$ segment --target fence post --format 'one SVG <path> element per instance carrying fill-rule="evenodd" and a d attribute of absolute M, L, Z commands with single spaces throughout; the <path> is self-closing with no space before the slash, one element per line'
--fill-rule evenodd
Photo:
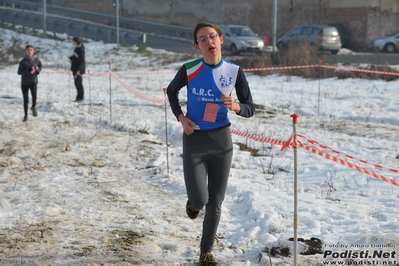
<path fill-rule="evenodd" d="M 297 266 L 298 246 L 298 194 L 298 178 L 297 155 L 296 136 L 297 132 L 296 129 L 296 125 L 300 116 L 299 114 L 292 114 L 291 116 L 293 120 L 293 138 L 294 160 L 294 266 Z"/>
<path fill-rule="evenodd" d="M 71 87 L 70 82 L 71 84 L 71 76 L 70 78 L 71 73 L 68 68 L 67 72 L 68 84 L 68 100 L 71 100 Z"/>
<path fill-rule="evenodd" d="M 110 125 L 112 122 L 112 95 L 111 91 L 112 93 L 111 82 L 111 70 L 112 72 L 111 66 L 112 62 L 111 61 L 107 62 L 109 63 L 109 95 L 110 111 Z"/>
<path fill-rule="evenodd" d="M 168 148 L 168 136 L 167 119 L 167 96 L 166 91 L 167 93 L 167 88 L 163 88 L 165 100 L 165 131 L 166 143 L 166 147 L 167 163 L 167 172 L 169 175 L 169 165 Z"/>
<path fill-rule="evenodd" d="M 320 59 L 319 62 L 319 81 L 318 96 L 318 116 L 320 113 L 320 102 L 321 98 L 320 100 L 321 96 L 321 72 L 322 66 L 321 68 L 322 63 L 322 59 Z"/>
<path fill-rule="evenodd" d="M 90 74 L 90 70 L 88 70 L 88 74 L 89 90 L 90 106 L 89 111 L 90 109 L 89 113 L 92 114 L 92 104 L 91 93 L 91 89 Z"/>

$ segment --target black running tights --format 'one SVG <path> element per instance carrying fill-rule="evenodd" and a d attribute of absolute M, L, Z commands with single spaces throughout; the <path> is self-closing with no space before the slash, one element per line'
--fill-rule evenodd
<path fill-rule="evenodd" d="M 30 88 L 32 99 L 32 108 L 36 106 L 37 92 L 37 85 L 34 83 L 33 83 L 29 85 L 22 85 L 21 87 L 23 96 L 24 104 L 24 112 L 26 117 L 28 113 L 29 95 L 29 90 Z"/>

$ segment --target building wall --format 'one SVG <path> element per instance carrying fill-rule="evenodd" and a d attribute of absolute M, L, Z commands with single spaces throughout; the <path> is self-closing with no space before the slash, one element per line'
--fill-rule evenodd
<path fill-rule="evenodd" d="M 306 24 L 325 23 L 342 23 L 349 32 L 351 43 L 351 48 L 358 49 L 365 49 L 374 38 L 399 31 L 399 0 L 278 0 L 277 38 L 293 27 Z M 260 36 L 272 36 L 273 26 L 273 0 L 122 0 L 123 12 L 122 16 L 137 19 L 189 27 L 194 27 L 198 22 L 207 21 L 218 23 L 244 24 L 249 26 Z M 114 14 L 116 10 L 112 6 L 112 0 L 46 0 L 51 4 L 109 14 Z"/>
<path fill-rule="evenodd" d="M 335 18 L 339 18 L 340 22 L 346 27 L 350 35 L 351 43 L 354 48 L 367 48 L 363 45 L 370 45 L 371 41 L 376 38 L 399 31 L 399 16 L 398 12 L 399 4 L 399 0 L 354 0 L 348 1 L 336 0 L 330 2 L 329 8 L 326 9 L 326 20 L 331 21 Z M 363 5 L 365 2 L 367 2 L 367 6 Z"/>

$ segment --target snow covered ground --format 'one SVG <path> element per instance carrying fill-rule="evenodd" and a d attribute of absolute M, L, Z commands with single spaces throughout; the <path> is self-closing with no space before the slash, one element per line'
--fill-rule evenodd
<path fill-rule="evenodd" d="M 185 213 L 186 198 L 182 168 L 181 126 L 172 115 L 163 91 L 181 64 L 199 55 L 185 55 L 150 49 L 143 51 L 134 47 L 123 47 L 95 42 L 85 42 L 89 74 L 84 75 L 85 104 L 73 103 L 76 92 L 68 70 L 68 58 L 74 47 L 63 35 L 59 41 L 38 38 L 0 29 L 2 50 L 6 51 L 20 39 L 21 59 L 27 43 L 33 44 L 44 67 L 39 77 L 37 117 L 29 116 L 28 122 L 22 123 L 23 108 L 17 64 L 8 64 L 0 70 L 0 265 L 192 265 L 198 258 L 203 213 L 195 220 L 190 220 Z M 255 140 L 255 135 L 285 142 L 293 133 L 291 113 L 300 114 L 297 126 L 300 141 L 324 153 L 342 159 L 341 164 L 298 147 L 298 237 L 308 240 L 314 238 L 322 240 L 322 254 L 298 255 L 298 265 L 395 265 L 399 265 L 399 190 L 398 157 L 399 127 L 398 110 L 399 104 L 398 81 L 347 79 L 308 80 L 303 78 L 277 75 L 259 76 L 254 73 L 247 73 L 257 110 L 254 118 L 246 119 L 230 114 L 233 131 L 249 134 L 245 138 L 233 133 L 235 152 L 221 221 L 213 253 L 222 265 L 294 265 L 293 247 L 294 225 L 294 149 L 290 148 L 281 153 L 281 145 L 273 145 L 267 140 Z M 297 250 L 302 253 L 310 250 L 306 243 L 299 241 Z M 393 184 L 374 177 L 373 173 L 392 179 Z M 343 161 L 358 165 L 362 173 L 347 166 Z M 285 247 L 289 248 L 290 256 L 282 256 Z M 316 142 L 335 150 L 311 144 Z M 110 66 L 115 77 L 109 77 Z M 369 169 L 371 174 L 365 174 L 362 169 Z"/>

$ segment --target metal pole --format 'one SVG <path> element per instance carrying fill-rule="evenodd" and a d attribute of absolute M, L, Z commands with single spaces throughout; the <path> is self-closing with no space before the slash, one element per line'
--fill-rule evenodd
<path fill-rule="evenodd" d="M 46 34 L 46 30 L 47 18 L 47 11 L 46 4 L 46 0 L 43 0 L 43 28 L 44 34 Z"/>
<path fill-rule="evenodd" d="M 119 1 L 121 0 L 116 0 L 116 16 L 117 32 L 117 43 L 119 46 Z"/>
<path fill-rule="evenodd" d="M 272 50 L 274 54 L 276 47 L 277 25 L 277 0 L 274 0 L 273 9 L 273 31 L 272 40 L 273 48 Z"/>
<path fill-rule="evenodd" d="M 110 110 L 110 123 L 112 123 L 112 96 L 111 81 L 111 64 L 112 64 L 110 60 L 109 62 L 109 94 Z"/>
<path fill-rule="evenodd" d="M 168 135 L 167 118 L 167 88 L 162 89 L 164 90 L 165 104 L 165 131 L 166 143 L 166 147 L 167 163 L 167 172 L 169 175 L 169 165 L 168 148 Z"/>
<path fill-rule="evenodd" d="M 72 72 L 68 71 L 68 87 L 69 97 L 68 95 L 69 98 L 67 99 L 71 100 L 71 96 L 70 98 L 71 93 L 71 89 L 69 88 L 71 88 L 70 84 L 71 78 L 70 77 L 71 73 Z"/>
<path fill-rule="evenodd" d="M 318 10 L 319 8 L 318 13 L 318 23 L 322 22 L 321 21 L 321 0 L 319 0 L 319 5 Z"/>
<path fill-rule="evenodd" d="M 89 113 L 92 114 L 92 105 L 91 90 L 90 75 L 90 70 L 88 70 L 88 75 L 89 89 L 90 105 Z"/>
<path fill-rule="evenodd" d="M 319 63 L 319 81 L 318 96 L 318 116 L 320 113 L 320 109 L 321 93 L 321 67 L 322 61 L 320 58 Z"/>
<path fill-rule="evenodd" d="M 124 17 L 123 16 L 123 0 L 120 0 L 120 18 Z"/>
<path fill-rule="evenodd" d="M 297 266 L 298 248 L 298 195 L 298 176 L 297 157 L 296 136 L 297 131 L 296 130 L 296 126 L 298 119 L 301 116 L 298 114 L 292 114 L 291 116 L 293 119 L 293 134 L 294 162 L 294 266 Z"/>
<path fill-rule="evenodd" d="M 173 20 L 173 0 L 171 0 L 170 3 L 170 24 L 172 24 Z"/>

